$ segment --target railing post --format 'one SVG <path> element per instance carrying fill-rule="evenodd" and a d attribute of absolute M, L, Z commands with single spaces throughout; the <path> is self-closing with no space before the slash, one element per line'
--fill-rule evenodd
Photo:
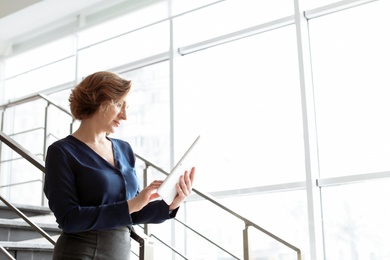
<path fill-rule="evenodd" d="M 0 129 L 3 133 L 4 129 L 4 117 L 5 109 L 0 112 L 2 112 L 1 115 Z M 3 157 L 2 154 L 2 150 L 3 144 L 4 143 L 0 142 L 0 163 Z M 1 175 L 0 173 L 0 177 L 2 177 Z M 0 194 L 2 194 L 1 192 L 0 190 Z"/>
<path fill-rule="evenodd" d="M 154 242 L 150 237 L 144 236 L 141 237 L 138 233 L 135 232 L 134 228 L 132 228 L 131 233 L 131 238 L 138 242 L 139 244 L 139 260 L 153 260 L 154 258 Z"/>
<path fill-rule="evenodd" d="M 148 170 L 149 164 L 145 162 L 145 167 L 143 171 L 143 188 L 146 188 L 148 185 Z M 144 233 L 148 235 L 150 235 L 149 229 L 149 225 L 148 224 L 144 224 Z"/>
<path fill-rule="evenodd" d="M 73 126 L 74 128 L 74 124 L 76 120 L 72 115 L 72 122 L 70 124 L 70 133 L 68 134 L 73 134 L 74 131 Z"/>
<path fill-rule="evenodd" d="M 145 260 L 153 260 L 154 258 L 154 241 L 150 239 L 145 239 L 144 238 L 143 243 L 140 244 L 141 248 L 140 255 L 140 259 Z"/>
<path fill-rule="evenodd" d="M 44 127 L 43 135 L 44 133 L 43 146 L 43 150 L 42 152 L 43 156 L 42 160 L 45 161 L 46 159 L 46 151 L 48 135 L 47 133 L 48 131 L 48 112 L 50 104 L 48 101 L 46 108 L 45 106 L 45 110 Z M 41 205 L 44 206 L 45 206 L 45 195 L 43 191 L 44 190 L 44 186 L 45 176 L 44 178 L 45 173 L 43 172 L 41 173 L 42 177 L 41 200 Z"/>
<path fill-rule="evenodd" d="M 249 235 L 248 224 L 245 223 L 245 229 L 243 231 L 243 240 L 244 260 L 249 260 L 250 258 L 250 250 L 249 239 Z"/>

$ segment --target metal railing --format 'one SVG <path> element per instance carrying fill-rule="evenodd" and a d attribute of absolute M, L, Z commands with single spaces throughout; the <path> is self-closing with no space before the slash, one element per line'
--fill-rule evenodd
<path fill-rule="evenodd" d="M 222 204 L 210 195 L 202 192 L 194 188 L 193 192 L 222 210 L 244 223 L 245 227 L 243 231 L 243 250 L 244 260 L 250 260 L 250 242 L 248 229 L 251 227 L 257 230 L 292 250 L 296 252 L 297 259 L 301 260 L 301 250 L 293 245 L 284 240 L 237 213 Z M 1 141 L 9 146 L 44 173 L 44 165 L 42 160 L 36 158 L 36 156 L 32 154 L 10 138 L 8 138 L 1 130 Z M 63 108 L 46 95 L 41 94 L 37 94 L 18 100 L 16 100 L 7 104 L 0 106 L 0 111 L 8 108 L 14 106 L 35 100 L 42 99 L 48 102 L 47 107 L 51 105 L 59 109 L 68 115 L 71 116 L 68 110 Z M 144 178 L 144 183 L 148 183 L 148 168 L 151 167 L 167 176 L 169 173 L 141 155 L 136 154 L 136 157 L 140 159 L 145 165 L 143 176 Z M 175 220 L 199 236 L 205 239 L 235 259 L 239 259 L 237 256 L 210 240 L 186 224 L 176 219 Z M 45 136 L 44 151 L 46 148 L 46 138 L 48 134 L 46 129 L 47 125 L 47 112 L 46 110 L 45 119 Z M 180 254 L 177 250 L 169 246 L 174 251 L 179 254 L 184 258 L 186 257 Z M 70 133 L 72 133 L 72 126 L 74 122 L 73 117 L 70 129 Z M 147 225 L 145 227 L 145 233 L 148 234 Z M 41 230 L 37 229 L 37 231 L 41 233 Z M 148 243 L 146 242 L 141 249 Z M 160 240 L 155 235 L 156 239 Z M 135 240 L 139 239 L 137 236 Z M 42 153 L 45 154 L 46 150 Z M 45 236 L 47 235 L 43 234 L 41 235 Z M 154 235 L 150 234 L 148 235 L 152 236 Z"/>
<path fill-rule="evenodd" d="M 229 208 L 225 206 L 210 195 L 193 188 L 193 192 L 201 197 L 206 200 L 210 202 L 219 208 L 230 214 L 236 218 L 244 222 L 245 228 L 243 231 L 243 250 L 244 260 L 249 260 L 250 258 L 249 235 L 248 230 L 250 226 L 268 236 L 287 247 L 296 252 L 297 258 L 299 260 L 303 259 L 302 258 L 301 250 L 295 246 L 291 244 L 279 237 L 263 228 L 239 214 L 235 212 Z M 148 167 L 151 167 L 164 174 L 168 177 L 169 173 L 158 165 L 152 163 L 144 157 L 140 155 L 136 154 L 136 157 L 143 161 L 145 163 L 144 176 L 145 179 L 147 175 Z M 236 259 L 240 259 L 232 253 L 213 242 L 195 230 L 190 227 L 186 224 L 182 222 L 177 219 L 173 219 L 187 228 L 191 229 L 195 233 L 221 249 L 232 257 Z M 146 178 L 143 183 L 148 183 Z"/>
<path fill-rule="evenodd" d="M 37 168 L 44 173 L 45 169 L 44 162 L 24 148 L 18 143 L 8 136 L 2 131 L 0 129 L 0 141 L 8 146 L 15 151 L 24 158 Z M 41 228 L 33 222 L 22 212 L 18 208 L 13 205 L 2 196 L 0 194 L 0 199 L 4 204 L 21 218 L 48 241 L 54 246 L 57 242 Z M 145 260 L 152 259 L 151 253 L 153 244 L 148 237 L 142 237 L 136 233 L 134 229 L 132 229 L 130 234 L 132 238 L 140 244 L 139 251 L 139 260 Z M 9 260 L 16 260 L 4 247 L 0 245 L 0 250 L 6 255 Z"/>
<path fill-rule="evenodd" d="M 7 136 L 4 132 L 0 130 L 0 141 L 8 146 L 15 151 L 24 158 L 41 171 L 44 173 L 45 169 L 43 161 L 38 158 L 20 145 L 11 138 Z M 56 243 L 50 235 L 49 235 L 41 228 L 33 222 L 22 212 L 0 195 L 0 199 L 3 203 L 20 217 L 32 227 L 36 231 L 40 234 L 53 245 Z M 9 259 L 15 259 L 8 252 L 5 248 L 1 246 L 0 250 L 4 252 Z"/>

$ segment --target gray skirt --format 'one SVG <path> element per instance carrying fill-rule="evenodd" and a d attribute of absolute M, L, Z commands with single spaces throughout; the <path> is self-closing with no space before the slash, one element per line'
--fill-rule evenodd
<path fill-rule="evenodd" d="M 62 233 L 58 239 L 54 249 L 53 260 L 88 260 L 126 260 L 130 259 L 130 229 L 127 227 L 122 227 L 110 230 L 98 230 L 76 233 Z"/>

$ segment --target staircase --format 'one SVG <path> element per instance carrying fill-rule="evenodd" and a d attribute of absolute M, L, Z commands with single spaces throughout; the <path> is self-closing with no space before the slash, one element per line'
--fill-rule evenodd
<path fill-rule="evenodd" d="M 8 251 L 9 255 L 6 252 L 0 251 L 0 259 L 13 259 L 8 256 L 11 255 L 14 259 L 21 260 L 29 260 L 33 259 L 48 260 L 52 260 L 53 248 L 54 246 L 22 219 L 4 204 L 0 204 L 0 246 Z M 46 207 L 37 206 L 17 205 L 16 207 L 21 211 L 55 240 L 57 239 L 61 231 L 60 231 L 50 210 Z"/>
<path fill-rule="evenodd" d="M 4 204 L 0 204 L 0 260 L 22 260 L 26 259 L 33 260 L 41 260 L 52 259 L 53 249 L 60 232 L 51 212 L 47 207 L 20 205 L 15 207 L 0 195 L 0 199 Z M 250 244 L 255 242 L 255 236 L 262 234 L 291 250 L 291 255 L 295 255 L 298 260 L 302 259 L 301 250 L 277 236 L 264 229 L 221 203 L 210 195 L 193 188 L 194 195 L 208 203 L 216 209 L 221 210 L 229 216 L 241 222 L 245 228 L 241 231 L 231 235 L 235 238 L 242 237 L 241 250 L 233 249 L 222 246 L 179 219 L 172 220 L 180 231 L 177 239 L 175 234 L 174 240 L 187 242 L 187 235 L 190 231 L 197 240 L 203 242 L 207 247 L 203 253 L 213 257 L 220 255 L 227 259 L 243 259 L 248 260 L 252 258 Z M 138 234 L 134 231 L 130 232 L 132 239 L 139 243 L 139 247 L 134 247 L 135 253 L 132 246 L 132 258 L 142 260 L 154 259 L 154 242 L 160 246 L 159 254 L 167 254 L 176 259 L 189 259 L 186 255 L 187 244 L 178 245 L 182 248 L 176 248 L 167 242 L 158 235 L 151 233 L 146 224 L 142 231 Z M 20 158 L 7 157 L 3 159 L 2 146 L 6 146 L 26 160 L 40 171 L 45 172 L 44 162 L 38 157 L 0 129 L 0 165 L 9 163 Z M 137 159 L 144 163 L 143 176 L 144 183 L 148 183 L 148 169 L 152 168 L 157 171 L 166 175 L 169 173 L 145 158 L 136 153 Z M 38 99 L 43 99 L 56 108 L 61 108 L 45 95 L 38 95 L 15 102 L 0 106 L 0 113 L 7 108 Z M 279 249 L 275 249 L 272 253 L 276 254 Z M 165 237 L 166 233 L 162 232 L 161 237 Z M 45 113 L 45 123 L 47 120 L 47 113 Z M 44 147 L 47 141 L 45 136 L 44 143 Z M 1 124 L 4 119 L 0 117 Z M 193 254 L 198 254 L 196 250 Z"/>

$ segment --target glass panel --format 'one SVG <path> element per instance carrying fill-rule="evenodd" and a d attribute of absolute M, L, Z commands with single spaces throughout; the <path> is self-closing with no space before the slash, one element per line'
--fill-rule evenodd
<path fill-rule="evenodd" d="M 173 221 L 151 226 L 153 234 L 160 238 L 165 242 L 171 244 L 174 239 L 175 248 L 181 253 L 187 256 L 187 259 L 243 259 L 243 241 L 242 232 L 244 225 L 242 221 L 207 201 L 202 200 L 198 201 L 193 201 L 182 206 L 178 212 L 176 219 L 187 224 L 192 229 L 188 229 L 179 222 Z M 168 259 L 172 252 L 166 251 L 162 251 L 163 247 L 159 247 L 155 249 L 159 255 L 164 254 L 163 259 Z M 171 225 L 174 226 L 174 233 L 173 235 Z M 231 257 L 231 255 L 237 256 L 238 258 Z M 208 240 L 204 239 L 202 236 L 206 237 Z"/>
<path fill-rule="evenodd" d="M 70 36 L 47 44 L 46 44 L 29 51 L 6 59 L 5 62 L 5 73 L 4 78 L 8 78 L 26 71 L 31 70 L 36 68 L 50 63 L 64 58 L 69 56 L 74 55 L 74 36 Z"/>
<path fill-rule="evenodd" d="M 302 190 L 300 191 L 282 192 L 261 194 L 246 196 L 239 196 L 223 199 L 222 203 L 256 224 L 287 242 L 297 247 L 302 250 L 302 254 L 308 256 L 310 253 L 309 243 L 306 195 L 306 191 Z M 297 255 L 295 251 L 266 235 L 257 229 L 251 228 L 249 235 L 251 252 L 253 259 L 274 259 L 272 258 L 266 258 L 271 256 L 275 257 L 278 255 L 277 259 L 296 259 Z"/>
<path fill-rule="evenodd" d="M 12 186 L 9 193 L 9 198 L 11 203 L 23 205 L 30 205 L 41 206 L 43 185 L 42 183 L 42 173 L 30 164 L 26 163 L 27 168 L 23 168 L 29 172 L 32 179 L 33 178 L 37 177 L 41 179 L 34 179 L 30 182 L 25 184 L 20 184 Z"/>
<path fill-rule="evenodd" d="M 164 52 L 169 50 L 169 22 L 163 22 L 144 29 L 112 39 L 106 42 L 101 43 L 82 50 L 79 53 L 79 75 L 88 75 L 96 71 L 109 69 L 121 65 Z"/>
<path fill-rule="evenodd" d="M 74 84 L 69 84 L 69 88 L 61 91 L 58 91 L 54 93 L 50 94 L 50 96 L 51 100 L 63 108 L 68 110 L 70 113 L 69 101 L 70 100 L 68 100 L 71 93 L 71 89 L 72 89 L 77 85 L 73 83 Z"/>
<path fill-rule="evenodd" d="M 221 0 L 205 0 L 189 1 L 175 0 L 171 0 L 172 12 L 173 15 L 177 15 L 205 6 L 215 3 L 221 2 Z"/>
<path fill-rule="evenodd" d="M 152 233 L 166 242 L 171 240 L 174 235 L 175 248 L 186 255 L 189 259 L 233 259 L 233 255 L 243 260 L 243 232 L 246 224 L 240 219 L 209 202 L 197 197 L 181 207 L 176 218 L 185 223 L 197 232 L 186 228 L 178 222 L 174 221 L 151 226 Z M 233 198 L 218 199 L 217 201 L 247 219 L 253 222 L 287 242 L 301 249 L 303 255 L 309 255 L 309 248 L 306 203 L 306 191 L 292 191 L 294 192 L 274 193 L 246 196 L 237 196 Z M 269 236 L 250 226 L 249 239 L 251 259 L 288 259 L 297 260 L 297 253 Z M 171 223 L 175 229 L 175 234 L 171 235 Z M 158 248 L 158 254 L 163 253 L 162 249 Z M 209 241 L 204 240 L 201 236 L 205 236 Z M 163 258 L 168 260 L 168 254 Z M 190 245 L 197 245 L 196 248 Z"/>
<path fill-rule="evenodd" d="M 28 198 L 28 204 L 35 205 L 40 205 L 41 201 L 42 185 L 42 174 L 39 170 L 20 155 L 4 144 L 2 147 L 2 153 L 1 178 L 0 186 L 5 186 L 2 189 L 3 194 L 7 194 L 13 203 L 22 203 L 26 204 L 26 198 Z M 40 159 L 43 159 L 44 147 L 44 138 L 45 134 L 43 129 L 44 123 L 45 106 L 46 102 L 38 100 L 7 109 L 5 112 L 5 122 L 6 122 L 4 131 L 24 149 L 29 151 Z"/>
<path fill-rule="evenodd" d="M 10 134 L 28 131 L 32 129 L 40 129 L 43 136 L 43 130 L 45 123 L 45 108 L 47 104 L 44 100 L 40 99 L 35 101 L 26 103 L 16 106 L 10 116 L 14 120 L 10 121 L 12 128 Z M 6 110 L 7 114 L 12 111 Z M 33 137 L 30 141 L 34 140 Z M 28 148 L 34 148 L 33 146 Z"/>
<path fill-rule="evenodd" d="M 126 14 L 115 18 L 93 27 L 89 28 L 78 33 L 78 47 L 83 48 L 87 46 L 122 34 L 153 23 L 168 18 L 168 12 L 167 1 L 160 1 L 157 3 L 150 4 L 150 0 L 146 6 L 141 6 L 138 10 L 133 10 Z M 131 1 L 127 1 L 129 5 Z M 141 2 L 140 0 L 135 2 Z"/>
<path fill-rule="evenodd" d="M 317 121 L 319 153 L 321 177 L 330 177 L 390 170 L 390 163 L 388 156 L 390 149 L 390 90 L 389 86 L 390 54 L 390 15 L 390 1 L 378 1 L 344 11 L 310 20 L 310 28 Z"/>
<path fill-rule="evenodd" d="M 64 112 L 53 106 L 49 107 L 47 121 L 48 119 L 47 136 L 48 140 L 47 141 L 47 146 L 57 140 L 65 137 L 70 134 L 71 134 L 71 131 L 72 117 Z M 64 100 L 68 100 L 69 94 Z M 69 107 L 69 103 L 68 105 L 63 107 L 65 108 Z M 72 129 L 76 130 L 76 128 Z"/>
<path fill-rule="evenodd" d="M 166 169 L 170 169 L 170 109 L 169 86 L 169 62 L 163 62 L 156 64 L 123 74 L 122 76 L 128 79 L 132 80 L 132 88 L 128 97 L 129 105 L 127 112 L 127 120 L 121 126 L 113 136 L 117 136 L 128 141 L 132 146 L 135 152 L 144 156 L 149 160 L 158 165 Z M 141 177 L 143 165 L 139 159 L 140 168 L 137 172 Z M 142 176 L 139 180 L 142 181 Z"/>
<path fill-rule="evenodd" d="M 301 4 L 301 7 L 305 9 L 305 10 L 312 9 L 324 6 L 338 2 L 340 2 L 340 0 L 300 0 Z"/>
<path fill-rule="evenodd" d="M 322 188 L 323 214 L 326 255 L 326 259 L 342 260 L 347 259 L 390 259 L 390 249 L 388 245 L 388 236 L 390 229 L 388 222 L 390 218 L 390 209 L 387 205 L 390 194 L 389 186 L 390 180 L 375 181 L 358 184 L 338 186 L 326 188 Z"/>
<path fill-rule="evenodd" d="M 9 99 L 13 99 L 23 97 L 47 89 L 51 87 L 70 82 L 75 80 L 75 57 L 69 58 L 49 65 L 26 73 L 13 78 L 9 79 L 5 81 L 5 96 Z"/>
<path fill-rule="evenodd" d="M 211 191 L 249 187 L 305 180 L 302 124 L 299 79 L 296 50 L 295 27 L 291 26 L 215 47 L 204 51 L 184 56 L 176 60 L 175 98 L 175 135 L 178 140 L 176 150 L 180 156 L 187 148 L 185 140 L 202 134 L 200 149 L 203 149 L 197 166 L 202 175 L 195 183 L 204 190 Z"/>
<path fill-rule="evenodd" d="M 224 1 L 219 3 L 179 17 L 175 19 L 175 28 L 176 44 L 179 46 L 184 46 L 232 32 L 257 25 L 287 16 L 294 15 L 294 10 L 293 1 L 281 0 L 270 0 L 266 1 L 248 0 L 243 5 L 241 1 L 233 0 L 231 1 Z"/>

